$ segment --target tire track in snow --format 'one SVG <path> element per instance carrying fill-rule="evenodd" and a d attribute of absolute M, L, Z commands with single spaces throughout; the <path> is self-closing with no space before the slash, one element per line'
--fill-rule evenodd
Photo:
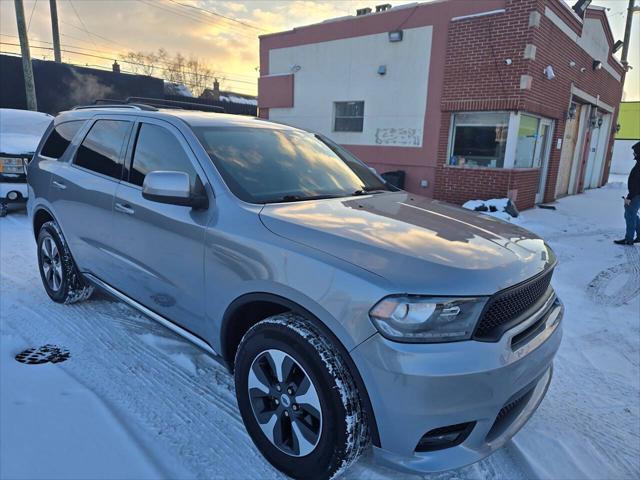
<path fill-rule="evenodd" d="M 640 294 L 640 253 L 636 247 L 623 247 L 625 250 L 626 262 L 608 268 L 600 272 L 590 283 L 587 288 L 587 292 L 595 303 L 607 306 L 620 306 L 628 303 Z"/>

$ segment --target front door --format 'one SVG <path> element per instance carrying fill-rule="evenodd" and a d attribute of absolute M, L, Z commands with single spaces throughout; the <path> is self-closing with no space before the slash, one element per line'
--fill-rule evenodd
<path fill-rule="evenodd" d="M 114 202 L 114 244 L 118 254 L 116 262 L 121 272 L 115 287 L 143 305 L 193 333 L 201 335 L 204 323 L 204 237 L 211 210 L 194 210 L 190 207 L 159 203 L 142 198 L 142 187 L 145 175 L 152 171 L 179 171 L 189 173 L 192 189 L 205 178 L 194 155 L 181 133 L 172 125 L 161 120 L 141 118 L 135 127 L 128 151 L 124 177 L 117 189 Z"/>
<path fill-rule="evenodd" d="M 552 122 L 550 120 L 542 119 L 539 126 L 534 156 L 534 168 L 537 167 L 540 169 L 540 175 L 536 197 L 536 203 L 543 203 L 546 184 L 546 180 L 548 171 L 548 164 L 551 145 Z"/>

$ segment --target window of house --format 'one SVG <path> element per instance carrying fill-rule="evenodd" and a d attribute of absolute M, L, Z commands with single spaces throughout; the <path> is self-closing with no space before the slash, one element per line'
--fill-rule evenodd
<path fill-rule="evenodd" d="M 341 132 L 363 132 L 364 112 L 364 101 L 350 101 L 348 102 L 334 102 L 334 131 Z"/>
<path fill-rule="evenodd" d="M 52 130 L 41 151 L 41 155 L 51 158 L 56 159 L 60 158 L 64 153 L 70 144 L 73 138 L 82 126 L 84 124 L 84 120 L 80 120 L 78 121 L 72 121 L 59 124 Z"/>
<path fill-rule="evenodd" d="M 509 118 L 509 112 L 470 112 L 468 113 L 457 113 L 453 115 L 452 143 L 449 159 L 450 165 L 489 167 L 500 168 L 504 166 Z"/>
<path fill-rule="evenodd" d="M 77 153 L 74 163 L 79 166 L 87 169 L 120 180 L 122 171 L 122 149 L 124 142 L 128 135 L 131 123 L 126 121 L 108 120 L 98 120 L 94 124 L 80 146 Z"/>
<path fill-rule="evenodd" d="M 540 122 L 539 118 L 523 114 L 520 118 L 515 155 L 514 168 L 532 168 L 534 165 L 534 157 L 538 140 L 538 134 Z"/>
<path fill-rule="evenodd" d="M 165 128 L 151 124 L 143 123 L 140 127 L 129 175 L 129 182 L 135 185 L 142 186 L 146 175 L 153 171 L 176 171 L 188 173 L 192 191 L 194 190 L 197 174 L 186 152 L 176 137 Z"/>

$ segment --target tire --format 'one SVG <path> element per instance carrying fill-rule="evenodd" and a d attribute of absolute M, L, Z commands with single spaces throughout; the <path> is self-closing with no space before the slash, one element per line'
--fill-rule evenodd
<path fill-rule="evenodd" d="M 358 392 L 348 367 L 335 346 L 304 317 L 290 312 L 269 317 L 250 328 L 241 341 L 235 359 L 235 381 L 238 404 L 246 429 L 263 456 L 276 468 L 293 478 L 324 479 L 338 476 L 357 460 L 369 444 L 369 430 Z M 274 364 L 282 365 L 281 381 L 274 376 Z"/>
<path fill-rule="evenodd" d="M 95 289 L 85 281 L 77 268 L 62 234 L 56 222 L 50 221 L 43 224 L 38 235 L 37 244 L 38 262 L 40 274 L 45 291 L 52 300 L 58 303 L 70 304 L 88 299 Z"/>

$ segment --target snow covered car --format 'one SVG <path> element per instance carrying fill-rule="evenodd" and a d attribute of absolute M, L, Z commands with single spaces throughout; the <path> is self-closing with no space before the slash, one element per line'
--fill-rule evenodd
<path fill-rule="evenodd" d="M 44 113 L 11 109 L 0 109 L 0 216 L 6 216 L 8 209 L 8 204 L 14 204 L 25 203 L 27 198 L 26 167 L 37 147 L 45 131 L 52 121 L 54 117 Z"/>
<path fill-rule="evenodd" d="M 478 461 L 504 445 L 528 420 L 540 404 L 551 381 L 553 359 L 560 344 L 563 307 L 550 284 L 557 258 L 544 241 L 522 228 L 467 210 L 390 188 L 376 174 L 342 148 L 324 137 L 282 125 L 240 116 L 119 105 L 81 108 L 58 115 L 28 168 L 30 214 L 44 289 L 54 302 L 67 303 L 87 299 L 97 286 L 176 332 L 224 362 L 233 373 L 239 409 L 247 431 L 264 457 L 279 470 L 297 479 L 331 478 L 341 473 L 372 445 L 373 457 L 390 467 L 416 472 L 442 471 Z"/>

